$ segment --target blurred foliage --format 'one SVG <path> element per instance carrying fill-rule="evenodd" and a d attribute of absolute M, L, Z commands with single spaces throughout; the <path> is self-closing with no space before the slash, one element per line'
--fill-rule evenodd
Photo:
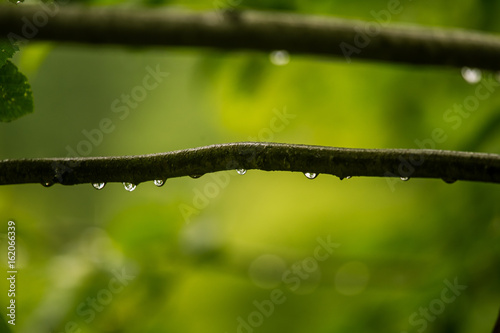
<path fill-rule="evenodd" d="M 33 99 L 30 85 L 29 84 L 25 75 L 18 71 L 17 66 L 7 59 L 10 59 L 18 49 L 17 45 L 7 40 L 0 39 L 0 122 L 9 122 L 29 113 L 33 112 Z"/>
<path fill-rule="evenodd" d="M 7 59 L 11 58 L 18 49 L 18 47 L 14 44 L 10 43 L 9 41 L 0 39 L 0 66 L 3 66 L 7 61 Z"/>
<path fill-rule="evenodd" d="M 130 193 L 114 182 L 98 192 L 89 185 L 43 187 L 39 185 L 2 186 L 0 192 L 0 234 L 5 235 L 9 218 L 17 222 L 18 316 L 13 332 L 354 332 L 490 332 L 499 309 L 500 195 L 497 185 L 463 182 L 450 185 L 438 180 L 412 179 L 406 182 L 375 178 L 343 179 L 322 175 L 311 181 L 299 173 L 273 173 L 250 170 L 243 176 L 229 171 L 201 177 L 170 179 L 160 188 L 146 182 Z M 13 123 L 0 124 L 0 158 L 69 156 L 74 152 L 87 156 L 146 154 L 227 142 L 254 140 L 365 148 L 419 148 L 418 142 L 433 144 L 435 149 L 470 150 L 500 153 L 499 118 L 500 93 L 498 87 L 457 125 L 445 117 L 446 112 L 475 94 L 477 87 L 499 74 L 484 72 L 481 83 L 468 84 L 457 69 L 382 64 L 290 55 L 290 62 L 279 67 L 270 55 L 251 52 L 223 52 L 198 49 L 135 49 L 28 43 L 13 60 L 31 81 L 38 111 Z M 373 20 L 372 13 L 387 9 L 387 1 L 221 1 L 93 1 L 86 5 L 181 6 L 201 10 L 223 8 L 278 10 Z M 423 1 L 401 2 L 404 10 L 390 21 L 499 31 L 498 1 Z M 146 76 L 155 68 L 170 74 L 144 97 L 137 94 Z M 438 307 L 444 289 L 455 280 L 468 287 L 442 309 Z M 340 245 L 323 261 L 312 262 L 319 241 L 328 239 Z M 92 137 L 105 117 L 113 121 L 113 131 Z M 440 313 L 425 321 L 419 311 L 433 306 Z M 430 141 L 435 128 L 443 129 L 447 137 L 441 142 Z M 281 303 L 268 306 L 275 288 L 282 292 Z M 302 264 L 311 269 L 303 279 L 293 272 Z M 2 279 L 0 303 L 6 305 L 7 282 Z M 6 239 L 1 237 L 0 251 L 6 259 Z M 137 96 L 127 105 L 122 96 Z M 0 261 L 6 271 L 7 261 Z"/>
<path fill-rule="evenodd" d="M 9 122 L 29 113 L 33 112 L 33 99 L 30 85 L 29 84 L 25 75 L 19 72 L 17 66 L 7 60 L 5 64 L 0 69 L 0 121 L 5 122 Z"/>

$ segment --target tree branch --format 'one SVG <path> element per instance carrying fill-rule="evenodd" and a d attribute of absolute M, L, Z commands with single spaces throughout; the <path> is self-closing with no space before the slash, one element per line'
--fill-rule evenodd
<path fill-rule="evenodd" d="M 66 185 L 107 182 L 128 182 L 136 184 L 146 181 L 193 175 L 201 175 L 218 171 L 240 169 L 258 169 L 266 171 L 291 171 L 330 174 L 343 178 L 350 176 L 399 177 L 422 178 L 441 178 L 448 182 L 460 180 L 500 183 L 500 155 L 493 154 L 461 152 L 437 150 L 397 149 L 357 149 L 274 143 L 264 143 L 248 142 L 246 143 L 230 143 L 149 155 L 113 157 L 53 158 L 7 160 L 0 161 L 0 185 L 10 184 L 37 183 L 47 184 L 60 183 Z"/>
<path fill-rule="evenodd" d="M 370 22 L 284 13 L 247 11 L 191 12 L 182 12 L 170 10 L 145 9 L 91 8 L 53 5 L 40 6 L 0 6 L 0 36 L 8 36 L 12 39 L 30 39 L 97 44 L 110 44 L 144 46 L 183 46 L 257 50 L 261 51 L 286 50 L 293 53 L 345 57 L 347 44 L 358 50 L 351 53 L 352 58 L 358 58 L 419 65 L 441 65 L 461 67 L 466 66 L 500 71 L 500 37 L 493 35 L 456 29 L 444 29 L 380 24 L 374 20 Z M 48 18 L 46 23 L 42 18 Z"/>

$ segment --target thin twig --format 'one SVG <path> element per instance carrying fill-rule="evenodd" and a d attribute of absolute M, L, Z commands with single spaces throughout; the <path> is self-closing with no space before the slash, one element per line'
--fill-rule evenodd
<path fill-rule="evenodd" d="M 130 182 L 136 184 L 146 181 L 193 175 L 198 175 L 232 169 L 256 169 L 268 171 L 293 171 L 335 175 L 341 178 L 352 176 L 360 176 L 418 178 L 440 178 L 448 182 L 459 180 L 500 183 L 500 155 L 495 154 L 432 150 L 402 149 L 357 149 L 290 144 L 245 142 L 247 143 L 230 143 L 149 155 L 113 157 L 53 158 L 7 160 L 0 161 L 0 185 L 30 183 L 74 185 L 84 183 L 113 182 Z"/>
<path fill-rule="evenodd" d="M 294 53 L 327 56 L 337 56 L 348 59 L 355 58 L 419 65 L 440 65 L 460 67 L 467 66 L 500 71 L 500 38 L 495 35 L 458 29 L 426 28 L 415 26 L 399 26 L 373 20 L 369 22 L 335 18 L 285 13 L 246 11 L 191 12 L 174 10 L 148 9 L 92 8 L 47 4 L 43 6 L 20 5 L 0 7 L 0 36 L 27 41 L 32 39 L 80 43 L 149 46 L 182 46 L 219 48 L 229 50 L 243 49 L 264 51 L 285 50 Z"/>

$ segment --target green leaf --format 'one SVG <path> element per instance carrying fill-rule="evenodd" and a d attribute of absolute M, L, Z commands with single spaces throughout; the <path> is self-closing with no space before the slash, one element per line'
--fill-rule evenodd
<path fill-rule="evenodd" d="M 11 62 L 7 60 L 4 66 L 0 67 L 0 122 L 9 122 L 29 113 L 33 112 L 33 98 L 31 88 L 27 80 L 26 76 L 19 72 L 16 66 Z"/>
<path fill-rule="evenodd" d="M 16 45 L 12 43 L 8 40 L 2 39 L 0 39 L 0 66 L 3 66 L 6 62 L 8 58 L 11 58 L 18 49 L 17 45 Z"/>

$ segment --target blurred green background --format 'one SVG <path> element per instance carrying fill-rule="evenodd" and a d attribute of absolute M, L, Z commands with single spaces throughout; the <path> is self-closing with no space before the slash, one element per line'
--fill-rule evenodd
<path fill-rule="evenodd" d="M 7 271 L 7 220 L 14 219 L 17 225 L 17 326 L 4 328 L 2 332 L 390 332 L 490 332 L 500 307 L 500 190 L 497 185 L 465 182 L 447 184 L 439 180 L 388 181 L 382 178 L 352 178 L 348 180 L 322 174 L 310 181 L 300 173 L 284 173 L 250 170 L 242 177 L 233 171 L 199 177 L 169 179 L 162 188 L 143 182 L 132 192 L 126 192 L 121 184 L 111 183 L 98 192 L 90 185 L 44 187 L 35 185 L 0 186 L 1 267 Z M 482 73 L 484 80 L 472 85 L 464 80 L 459 69 L 405 66 L 290 55 L 290 59 L 259 53 L 170 48 L 141 49 L 32 43 L 22 48 L 14 61 L 31 80 L 36 112 L 11 123 L 0 123 L 0 158 L 63 157 L 89 139 L 82 132 L 99 128 L 101 120 L 108 117 L 115 127 L 87 151 L 90 156 L 147 154 L 221 143 L 256 140 L 360 148 L 418 148 L 415 140 L 429 139 L 434 128 L 442 128 L 446 134 L 444 142 L 436 144 L 436 149 L 467 150 L 500 153 L 500 94 L 497 90 L 455 128 L 443 118 L 445 111 L 474 93 L 476 87 L 496 73 Z M 219 11 L 221 7 L 285 11 L 372 20 L 371 11 L 386 10 L 388 1 L 155 1 L 96 1 L 86 1 L 86 5 L 170 6 Z M 499 33 L 499 1 L 424 1 L 401 2 L 404 10 L 391 21 L 445 27 L 461 27 Z M 170 74 L 126 113 L 113 111 L 113 103 L 142 85 L 150 67 Z M 320 238 L 340 245 L 323 261 L 313 260 Z M 454 295 L 446 282 L 467 286 L 451 302 L 442 301 Z M 0 298 L 3 310 L 7 303 L 7 279 L 0 279 Z M 285 112 L 291 116 L 283 123 L 272 119 Z M 271 130 L 276 121 L 280 130 Z M 427 316 L 420 311 L 431 308 Z"/>

